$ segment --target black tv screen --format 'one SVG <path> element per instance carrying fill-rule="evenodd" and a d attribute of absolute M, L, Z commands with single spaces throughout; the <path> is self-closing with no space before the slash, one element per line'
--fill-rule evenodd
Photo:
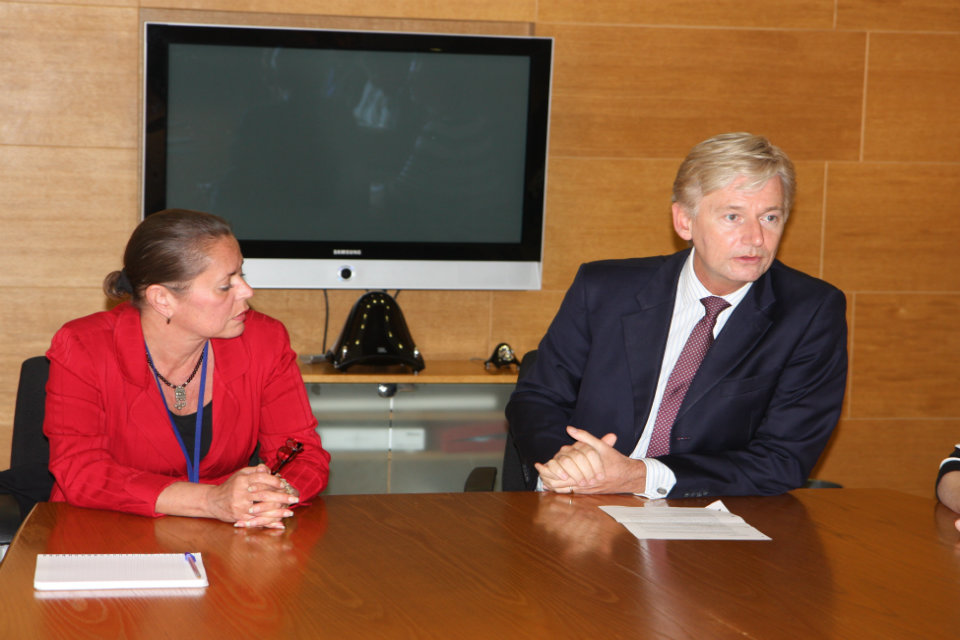
<path fill-rule="evenodd" d="M 167 208 L 197 209 L 221 215 L 231 222 L 246 260 L 245 269 L 253 286 L 295 288 L 382 288 L 531 289 L 540 285 L 552 43 L 551 39 L 378 32 L 360 32 L 147 23 L 146 28 L 144 178 L 143 215 Z"/>

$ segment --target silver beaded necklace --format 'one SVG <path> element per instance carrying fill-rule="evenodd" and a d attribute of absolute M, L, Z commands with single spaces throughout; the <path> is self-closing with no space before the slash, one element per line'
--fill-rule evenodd
<path fill-rule="evenodd" d="M 199 370 L 202 363 L 204 354 L 201 354 L 192 372 L 185 382 L 180 385 L 175 385 L 168 381 L 157 369 L 154 364 L 148 350 L 146 356 L 147 362 L 150 367 L 159 380 L 174 390 L 175 400 L 174 407 L 176 411 L 181 411 L 187 406 L 186 393 L 186 387 L 194 378 Z"/>

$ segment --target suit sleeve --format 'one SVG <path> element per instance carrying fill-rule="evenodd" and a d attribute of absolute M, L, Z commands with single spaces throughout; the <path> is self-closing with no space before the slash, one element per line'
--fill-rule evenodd
<path fill-rule="evenodd" d="M 572 442 L 564 428 L 570 424 L 577 401 L 582 373 L 585 368 L 591 345 L 591 337 L 586 314 L 584 271 L 581 267 L 546 334 L 539 344 L 535 363 L 519 380 L 506 408 L 509 427 L 522 460 L 526 464 L 545 462 L 553 457 L 561 447 Z"/>
<path fill-rule="evenodd" d="M 840 415 L 845 391 L 847 367 L 845 303 L 843 293 L 831 287 L 805 326 L 781 368 L 768 403 L 755 409 L 761 413 L 758 425 L 745 436 L 745 445 L 712 451 L 670 454 L 658 458 L 676 474 L 677 482 L 668 497 L 689 497 L 715 495 L 774 495 L 799 487 L 804 483 L 827 443 Z M 745 428 L 741 425 L 718 424 L 710 426 L 730 431 Z M 710 422 L 709 412 L 700 417 Z"/>

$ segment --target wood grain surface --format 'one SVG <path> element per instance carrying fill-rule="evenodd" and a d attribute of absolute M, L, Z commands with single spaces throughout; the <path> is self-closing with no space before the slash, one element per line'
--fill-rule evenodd
<path fill-rule="evenodd" d="M 299 510 L 284 532 L 242 531 L 220 522 L 172 517 L 153 519 L 42 502 L 33 512 L 0 568 L 0 636 L 7 638 L 164 638 L 168 637 L 343 638 L 495 638 L 499 637 L 636 638 L 953 638 L 960 618 L 960 537 L 948 512 L 933 501 L 886 490 L 800 490 L 778 497 L 723 499 L 729 509 L 772 538 L 768 541 L 639 541 L 596 507 L 602 504 L 642 504 L 642 499 L 625 496 L 588 497 L 519 493 L 496 493 L 329 496 Z M 202 551 L 211 586 L 196 596 L 41 597 L 31 589 L 36 553 L 182 552 Z M 671 501 L 672 506 L 706 506 L 702 500 Z"/>

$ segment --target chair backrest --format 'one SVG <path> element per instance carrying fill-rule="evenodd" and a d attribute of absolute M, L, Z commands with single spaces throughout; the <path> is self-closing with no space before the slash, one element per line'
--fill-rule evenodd
<path fill-rule="evenodd" d="M 49 443 L 43 432 L 45 404 L 45 388 L 49 373 L 49 362 L 45 356 L 30 357 L 22 363 L 19 381 L 15 408 L 13 437 L 11 451 L 11 467 L 16 467 L 33 464 L 42 464 L 45 468 L 49 461 Z"/>
<path fill-rule="evenodd" d="M 11 468 L 0 473 L 0 491 L 5 491 L 15 496 L 24 516 L 35 503 L 48 500 L 55 480 L 48 470 L 49 456 L 49 443 L 43 432 L 45 401 L 45 389 L 49 371 L 49 362 L 44 356 L 30 357 L 22 363 L 16 399 L 11 452 Z"/>
<path fill-rule="evenodd" d="M 530 465 L 523 463 L 513 439 L 512 433 L 508 427 L 502 464 L 502 474 L 501 483 L 503 491 L 519 491 L 532 490 L 536 489 L 537 475 L 536 470 Z M 522 379 L 529 371 L 537 356 L 537 350 L 530 350 L 522 358 L 518 370 L 518 381 Z"/>

